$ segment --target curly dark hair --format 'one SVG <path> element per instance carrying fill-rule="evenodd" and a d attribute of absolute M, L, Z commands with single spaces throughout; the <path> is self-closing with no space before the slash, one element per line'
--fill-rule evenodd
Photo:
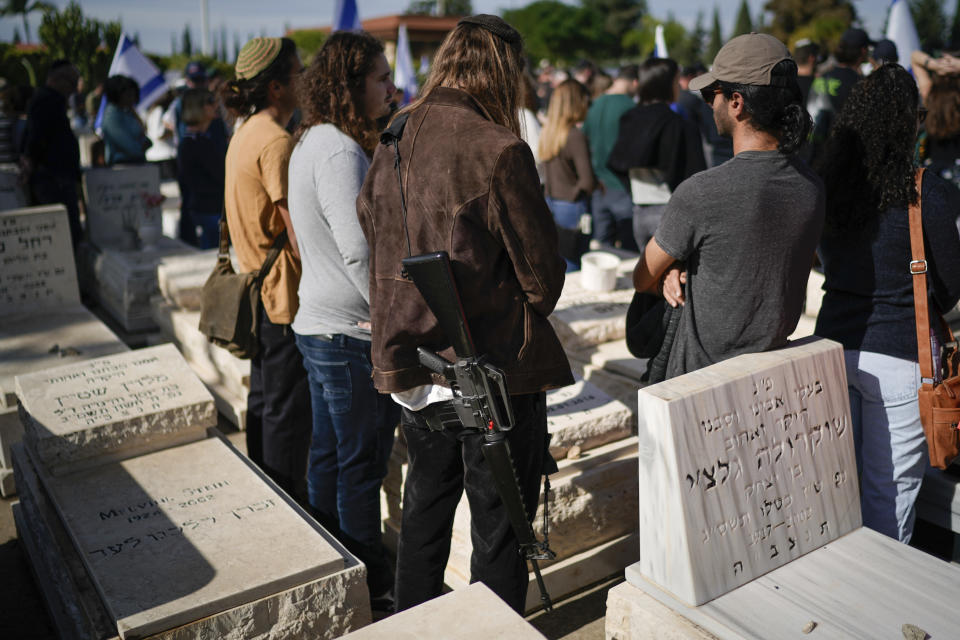
<path fill-rule="evenodd" d="M 333 34 L 324 44 L 302 76 L 299 86 L 299 100 L 302 112 L 302 119 L 296 134 L 297 140 L 312 126 L 327 123 L 332 124 L 355 140 L 368 154 L 372 154 L 378 141 L 377 121 L 366 116 L 363 109 L 366 86 L 366 77 L 374 68 L 378 58 L 384 51 L 384 45 L 373 36 L 365 32 L 340 31 Z"/>
<path fill-rule="evenodd" d="M 741 94 L 744 101 L 744 109 L 750 116 L 750 126 L 756 130 L 771 134 L 777 138 L 779 150 L 785 154 L 792 154 L 798 151 L 807 138 L 812 126 L 812 120 L 804 105 L 802 93 L 797 80 L 797 64 L 792 60 L 782 60 L 774 66 L 771 72 L 771 86 L 747 85 L 723 82 L 715 83 L 728 100 L 734 92 Z"/>
<path fill-rule="evenodd" d="M 914 181 L 914 159 L 919 98 L 917 86 L 911 75 L 898 64 L 888 62 L 853 86 L 831 131 L 822 155 L 816 166 L 826 185 L 826 227 L 828 231 L 839 232 L 864 226 L 874 226 L 882 213 L 891 207 L 902 207 L 916 201 L 917 196 Z"/>
<path fill-rule="evenodd" d="M 233 80 L 224 84 L 221 94 L 225 105 L 234 115 L 246 117 L 258 112 L 269 106 L 269 84 L 275 80 L 284 85 L 289 83 L 295 57 L 297 52 L 295 43 L 291 39 L 283 37 L 281 41 L 281 48 L 273 62 L 265 69 L 252 78 L 241 80 Z"/>

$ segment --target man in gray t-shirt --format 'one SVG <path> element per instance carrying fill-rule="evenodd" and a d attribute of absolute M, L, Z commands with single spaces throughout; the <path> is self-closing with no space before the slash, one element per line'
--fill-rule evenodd
<path fill-rule="evenodd" d="M 719 133 L 733 137 L 734 159 L 688 179 L 675 190 L 653 239 L 649 242 L 633 276 L 637 291 L 660 291 L 671 305 L 684 305 L 680 326 L 669 357 L 666 377 L 673 377 L 740 354 L 783 347 L 801 315 L 807 278 L 824 220 L 824 190 L 821 180 L 794 154 L 809 132 L 810 123 L 796 79 L 796 66 L 783 43 L 766 34 L 748 34 L 733 39 L 718 52 L 712 71 L 691 81 L 691 89 L 700 91 L 712 107 Z"/>

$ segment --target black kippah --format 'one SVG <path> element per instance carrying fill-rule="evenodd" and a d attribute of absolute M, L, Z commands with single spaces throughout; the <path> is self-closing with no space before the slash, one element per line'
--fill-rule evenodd
<path fill-rule="evenodd" d="M 458 24 L 471 24 L 479 26 L 491 32 L 515 47 L 522 47 L 522 37 L 519 32 L 498 16 L 487 14 L 479 14 L 473 16 L 465 17 L 459 20 Z"/>

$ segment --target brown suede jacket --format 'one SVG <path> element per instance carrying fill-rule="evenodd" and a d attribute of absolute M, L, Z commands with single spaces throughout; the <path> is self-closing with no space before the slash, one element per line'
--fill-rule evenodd
<path fill-rule="evenodd" d="M 564 281 L 564 261 L 558 254 L 556 226 L 544 201 L 532 153 L 526 144 L 506 128 L 492 122 L 484 108 L 466 92 L 438 87 L 409 117 L 399 145 L 412 255 L 447 250 L 476 348 L 505 371 L 510 394 L 532 393 L 573 383 L 568 360 L 547 318 L 554 308 Z M 383 393 L 400 392 L 422 384 L 443 383 L 418 364 L 416 348 L 423 345 L 454 361 L 453 349 L 414 284 L 401 276 L 401 262 L 407 251 L 393 147 L 380 144 L 357 200 L 358 217 L 370 248 L 370 301 L 374 385 Z"/>

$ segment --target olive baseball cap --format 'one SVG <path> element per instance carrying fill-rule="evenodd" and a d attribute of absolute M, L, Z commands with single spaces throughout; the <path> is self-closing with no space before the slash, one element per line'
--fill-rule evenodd
<path fill-rule="evenodd" d="M 256 37 L 247 42 L 239 52 L 235 66 L 235 72 L 238 79 L 243 80 L 252 79 L 267 68 L 277 58 L 282 46 L 282 38 Z"/>
<path fill-rule="evenodd" d="M 780 61 L 792 59 L 787 47 L 777 39 L 767 34 L 750 33 L 735 37 L 726 43 L 717 54 L 710 70 L 706 73 L 691 80 L 688 88 L 695 92 L 719 81 L 735 84 L 765 86 L 771 85 L 771 71 Z"/>

